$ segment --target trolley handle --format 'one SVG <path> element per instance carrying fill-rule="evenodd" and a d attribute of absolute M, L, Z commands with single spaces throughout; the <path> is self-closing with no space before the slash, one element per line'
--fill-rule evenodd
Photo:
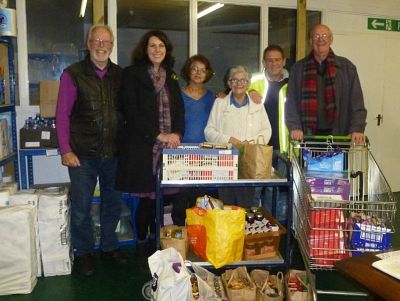
<path fill-rule="evenodd" d="M 342 142 L 351 143 L 351 135 L 306 135 L 301 142 L 301 143 L 312 142 L 326 142 L 332 144 L 336 142 Z M 365 136 L 364 146 L 370 147 L 370 143 L 369 140 L 367 136 Z"/>

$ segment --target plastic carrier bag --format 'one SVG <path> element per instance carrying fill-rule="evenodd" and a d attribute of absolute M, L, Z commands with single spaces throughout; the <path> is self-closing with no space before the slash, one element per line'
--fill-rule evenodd
<path fill-rule="evenodd" d="M 235 206 L 224 206 L 224 210 L 217 209 L 211 210 L 206 210 L 201 208 L 195 207 L 186 210 L 187 222 L 187 227 L 190 249 L 197 256 L 211 263 L 216 268 L 238 261 L 242 259 L 244 240 L 245 234 L 244 230 L 245 226 L 245 209 Z"/>
<path fill-rule="evenodd" d="M 148 258 L 149 267 L 153 278 L 152 287 L 152 300 L 157 301 L 190 301 L 194 300 L 205 301 L 215 301 L 219 300 L 214 291 L 210 288 L 208 284 L 195 274 L 190 273 L 185 264 L 180 253 L 173 248 L 168 248 L 164 250 L 157 251 Z"/>

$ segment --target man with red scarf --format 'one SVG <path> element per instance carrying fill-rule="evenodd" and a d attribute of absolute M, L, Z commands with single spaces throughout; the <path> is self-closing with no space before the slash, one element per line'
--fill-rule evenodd
<path fill-rule="evenodd" d="M 331 48 L 333 38 L 331 30 L 326 25 L 320 24 L 312 29 L 310 37 L 312 51 L 307 57 L 295 63 L 291 69 L 287 93 L 287 99 L 285 107 L 285 121 L 293 140 L 302 140 L 305 135 L 351 135 L 353 143 L 362 143 L 364 139 L 367 112 L 365 108 L 362 90 L 356 68 L 348 59 L 335 55 Z"/>

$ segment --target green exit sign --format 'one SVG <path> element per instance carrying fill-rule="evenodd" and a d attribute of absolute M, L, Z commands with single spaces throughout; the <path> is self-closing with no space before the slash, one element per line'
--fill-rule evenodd
<path fill-rule="evenodd" d="M 391 31 L 400 32 L 400 20 L 387 19 L 379 18 L 368 18 L 368 29 L 372 30 Z"/>

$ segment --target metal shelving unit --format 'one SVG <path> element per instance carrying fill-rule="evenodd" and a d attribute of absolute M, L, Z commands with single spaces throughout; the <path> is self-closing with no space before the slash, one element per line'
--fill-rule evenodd
<path fill-rule="evenodd" d="M 9 126 L 11 126 L 11 134 L 12 152 L 0 160 L 0 166 L 5 166 L 11 163 L 13 164 L 13 169 L 15 181 L 19 182 L 18 158 L 17 147 L 17 132 L 16 123 L 15 100 L 15 85 L 14 62 L 14 49 L 12 37 L 0 36 L 0 44 L 6 49 L 8 61 L 8 74 L 3 74 L 8 77 L 4 79 L 4 87 L 9 94 L 9 103 L 1 104 L 0 107 L 0 115 L 9 114 L 11 123 Z"/>

